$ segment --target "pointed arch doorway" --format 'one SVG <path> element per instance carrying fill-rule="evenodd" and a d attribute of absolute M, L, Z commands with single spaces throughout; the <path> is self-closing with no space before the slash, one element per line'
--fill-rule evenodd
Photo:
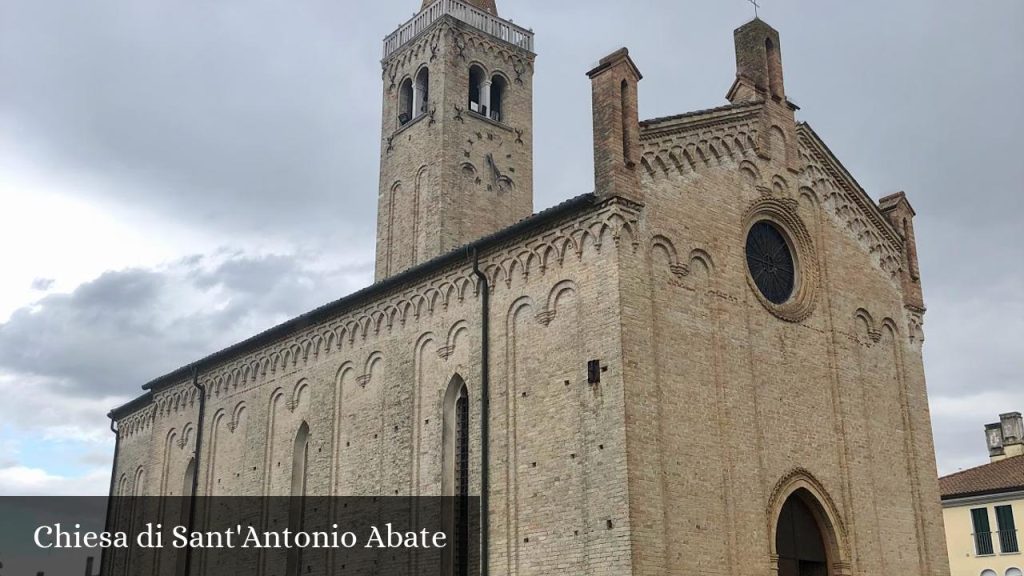
<path fill-rule="evenodd" d="M 823 485 L 808 471 L 802 468 L 796 468 L 780 479 L 776 486 L 768 505 L 768 521 L 771 574 L 775 576 L 851 576 L 853 572 L 847 540 L 847 529 L 833 500 Z"/>
<path fill-rule="evenodd" d="M 806 501 L 806 496 L 794 491 L 787 499 L 780 512 L 776 529 L 776 553 L 778 557 L 778 576 L 830 576 L 828 565 L 828 555 L 825 545 L 825 537 L 814 513 Z"/>

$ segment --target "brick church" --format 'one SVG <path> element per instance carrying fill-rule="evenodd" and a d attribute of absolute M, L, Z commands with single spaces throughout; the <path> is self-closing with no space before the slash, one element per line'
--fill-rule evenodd
<path fill-rule="evenodd" d="M 141 396 L 110 413 L 118 436 L 111 491 L 123 495 L 482 495 L 484 527 L 479 553 L 490 575 L 756 575 L 761 576 L 948 575 L 921 349 L 923 306 L 911 204 L 901 191 L 874 202 L 787 98 L 779 32 L 758 18 L 734 30 L 737 70 L 723 106 L 641 121 L 637 105 L 641 72 L 625 48 L 608 55 L 592 70 L 595 183 L 592 191 L 533 214 L 532 142 L 533 34 L 500 15 L 493 0 L 425 0 L 419 13 L 384 40 L 376 267 L 375 284 L 147 383 Z M 336 566 L 301 566 L 293 573 L 336 574 Z"/>

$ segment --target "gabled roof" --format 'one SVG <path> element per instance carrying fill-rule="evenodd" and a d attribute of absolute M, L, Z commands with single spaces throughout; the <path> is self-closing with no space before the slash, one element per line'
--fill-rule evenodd
<path fill-rule="evenodd" d="M 939 478 L 940 491 L 942 500 L 948 500 L 962 497 L 987 495 L 1024 490 L 1024 456 L 1018 456 L 969 469 Z"/>
<path fill-rule="evenodd" d="M 851 198 L 860 208 L 882 234 L 891 244 L 894 249 L 901 250 L 903 245 L 903 239 L 882 212 L 881 208 L 868 194 L 827 145 L 822 137 L 815 132 L 808 122 L 797 122 L 798 135 L 805 137 L 807 142 L 816 150 L 835 172 L 835 175 L 840 182 L 848 186 L 851 193 Z"/>

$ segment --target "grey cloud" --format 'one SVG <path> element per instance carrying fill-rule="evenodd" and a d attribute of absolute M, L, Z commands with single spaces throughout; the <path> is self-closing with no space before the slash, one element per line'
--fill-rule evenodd
<path fill-rule="evenodd" d="M 56 281 L 54 279 L 46 278 L 37 278 L 32 281 L 31 286 L 32 290 L 42 291 L 46 291 L 50 289 Z"/>
<path fill-rule="evenodd" d="M 257 293 L 265 292 L 265 283 L 268 278 L 294 277 L 301 272 L 300 263 L 290 256 L 272 255 L 255 260 L 247 259 L 231 259 L 219 265 L 211 272 L 203 272 L 197 269 L 194 276 L 197 285 L 206 288 L 220 285 L 234 292 Z"/>
<path fill-rule="evenodd" d="M 302 267 L 302 256 L 275 255 L 262 257 L 234 257 L 205 269 L 203 259 L 190 258 L 163 270 L 132 269 L 108 272 L 68 294 L 47 295 L 32 306 L 15 312 L 7 323 L 0 324 L 0 369 L 9 373 L 27 375 L 75 396 L 133 395 L 142 384 L 159 375 L 284 320 L 351 291 L 369 278 L 368 270 L 356 268 L 312 272 Z"/>
<path fill-rule="evenodd" d="M 112 455 L 106 451 L 93 450 L 81 454 L 78 459 L 78 463 L 91 467 L 95 467 L 104 468 L 109 466 L 111 461 Z"/>
<path fill-rule="evenodd" d="M 380 79 L 371 53 L 344 66 L 331 65 L 378 43 L 378 34 L 360 26 L 346 26 L 343 35 L 327 24 L 345 13 L 343 3 L 297 4 L 237 0 L 220 3 L 127 3 L 114 0 L 87 2 L 6 2 L 0 25 L 0 72 L 9 80 L 0 91 L 0 109 L 7 138 L 22 140 L 58 170 L 92 173 L 113 183 L 102 191 L 111 199 L 227 231 L 259 229 L 295 231 L 301 226 L 327 231 L 331 222 L 346 218 L 344 207 L 366 214 L 372 207 L 374 194 L 354 194 L 342 204 L 346 190 L 374 190 L 374 170 L 347 171 L 341 159 L 355 160 L 357 166 L 372 166 L 376 158 L 377 98 L 364 90 L 368 81 Z M 365 234 L 373 230 L 364 219 L 351 218 L 347 221 Z M 365 134 L 363 141 L 348 138 L 347 134 Z"/>

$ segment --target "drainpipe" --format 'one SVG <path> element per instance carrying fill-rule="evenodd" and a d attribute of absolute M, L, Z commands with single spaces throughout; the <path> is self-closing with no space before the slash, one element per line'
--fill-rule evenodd
<path fill-rule="evenodd" d="M 489 417 L 489 323 L 490 289 L 487 277 L 479 268 L 479 257 L 476 249 L 473 248 L 473 273 L 478 278 L 482 296 L 481 315 L 481 472 L 481 508 L 480 512 L 481 540 L 481 576 L 488 576 L 489 570 Z"/>
<path fill-rule="evenodd" d="M 191 533 L 194 527 L 197 508 L 197 496 L 200 472 L 200 459 L 202 440 L 203 425 L 205 413 L 205 389 L 199 382 L 199 373 L 197 367 L 192 365 L 192 386 L 198 390 L 199 398 L 199 411 L 196 428 L 196 435 L 193 462 L 194 468 L 189 505 L 188 532 Z M 184 571 L 185 576 L 191 574 L 192 546 L 185 548 L 186 553 Z"/>
<path fill-rule="evenodd" d="M 115 436 L 115 442 L 112 468 L 106 508 L 106 514 L 104 528 L 104 532 L 112 532 L 112 516 L 117 466 L 120 444 L 120 437 L 118 430 L 115 426 L 115 420 L 113 414 L 110 414 L 110 430 Z M 105 547 L 101 552 L 100 565 L 100 573 L 103 574 L 105 570 L 109 568 L 109 563 L 110 549 Z"/>

